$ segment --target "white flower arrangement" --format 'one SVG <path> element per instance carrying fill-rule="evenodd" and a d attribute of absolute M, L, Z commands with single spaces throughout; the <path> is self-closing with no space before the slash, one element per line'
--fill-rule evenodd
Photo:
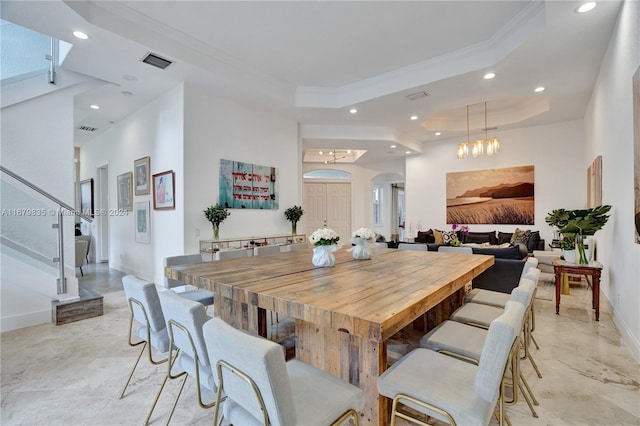
<path fill-rule="evenodd" d="M 369 229 L 364 227 L 359 229 L 352 233 L 352 237 L 355 238 L 362 238 L 366 240 L 371 240 L 375 238 L 376 237 L 376 233 Z"/>
<path fill-rule="evenodd" d="M 328 228 L 319 228 L 310 235 L 309 240 L 316 246 L 334 245 L 338 242 L 340 238 L 336 231 L 332 229 Z"/>

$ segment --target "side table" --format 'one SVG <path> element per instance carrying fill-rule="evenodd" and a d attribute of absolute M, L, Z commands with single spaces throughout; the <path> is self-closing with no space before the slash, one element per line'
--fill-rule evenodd
<path fill-rule="evenodd" d="M 573 264 L 561 259 L 555 259 L 553 262 L 555 277 L 555 290 L 556 314 L 559 314 L 559 310 L 561 293 L 561 278 L 563 273 L 568 273 L 580 275 L 591 276 L 592 278 L 592 309 L 595 309 L 595 315 L 596 321 L 599 321 L 599 308 L 600 286 L 600 278 L 603 267 L 599 262 L 592 262 L 587 265 Z"/>

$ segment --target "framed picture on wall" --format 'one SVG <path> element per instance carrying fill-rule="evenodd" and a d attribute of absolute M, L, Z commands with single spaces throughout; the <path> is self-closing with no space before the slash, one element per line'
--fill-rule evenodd
<path fill-rule="evenodd" d="M 150 204 L 148 200 L 143 202 L 136 202 L 134 209 L 135 231 L 135 241 L 143 243 L 150 243 Z"/>
<path fill-rule="evenodd" d="M 87 179 L 80 182 L 80 209 L 83 214 L 94 218 L 94 209 L 93 186 L 93 178 Z"/>
<path fill-rule="evenodd" d="M 150 157 L 148 156 L 135 160 L 134 164 L 135 186 L 135 195 L 145 195 L 150 193 Z"/>
<path fill-rule="evenodd" d="M 154 207 L 153 205 L 154 210 L 162 210 L 175 209 L 175 194 L 174 179 L 175 173 L 171 170 L 155 174 L 154 174 L 152 179 L 154 191 L 153 195 Z"/>
<path fill-rule="evenodd" d="M 131 211 L 133 208 L 133 193 L 132 188 L 133 180 L 133 176 L 132 172 L 128 172 L 117 176 L 117 185 L 118 195 L 117 199 L 118 209 L 121 210 Z"/>

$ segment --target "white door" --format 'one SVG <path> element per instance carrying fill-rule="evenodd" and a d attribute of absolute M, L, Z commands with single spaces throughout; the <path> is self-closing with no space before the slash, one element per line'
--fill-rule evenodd
<path fill-rule="evenodd" d="M 351 202 L 350 183 L 314 183 L 304 183 L 303 208 L 305 212 L 304 218 L 306 235 L 309 235 L 319 228 L 326 227 L 333 229 L 339 234 L 341 242 L 348 243 L 351 231 Z"/>

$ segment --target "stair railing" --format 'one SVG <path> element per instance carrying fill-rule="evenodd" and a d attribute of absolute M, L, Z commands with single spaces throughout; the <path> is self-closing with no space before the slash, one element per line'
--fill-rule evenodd
<path fill-rule="evenodd" d="M 27 187 L 43 196 L 57 205 L 57 223 L 52 224 L 52 228 L 57 229 L 57 234 L 58 256 L 52 260 L 58 263 L 59 277 L 57 280 L 57 293 L 60 294 L 66 293 L 67 289 L 66 284 L 64 255 L 63 220 L 64 216 L 69 214 L 77 216 L 90 223 L 94 220 L 84 213 L 78 210 L 39 187 L 13 172 L 5 167 L 0 165 L 0 171 L 14 179 Z"/>

